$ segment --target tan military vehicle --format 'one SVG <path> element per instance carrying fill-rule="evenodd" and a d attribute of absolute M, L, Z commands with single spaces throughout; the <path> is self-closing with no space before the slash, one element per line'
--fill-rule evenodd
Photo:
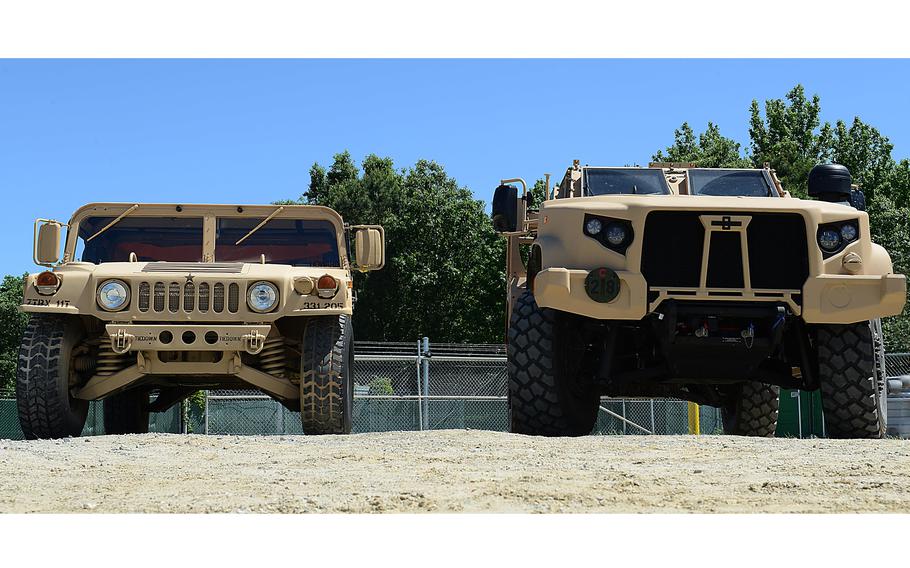
<path fill-rule="evenodd" d="M 721 408 L 726 433 L 771 437 L 776 429 L 780 387 L 821 391 L 828 437 L 881 437 L 885 430 L 885 384 L 883 340 L 879 318 L 900 313 L 906 299 L 906 277 L 894 274 L 890 256 L 872 241 L 862 193 L 853 186 L 847 169 L 837 164 L 817 165 L 809 176 L 810 201 L 791 197 L 771 169 L 707 169 L 688 164 L 653 164 L 647 168 L 582 167 L 577 160 L 551 194 L 547 178 L 547 198 L 534 210 L 525 184 L 521 179 L 504 180 L 493 196 L 493 227 L 508 238 L 509 318 L 508 334 L 510 422 L 513 432 L 540 435 L 581 435 L 591 432 L 597 416 L 600 396 L 674 397 Z M 514 182 L 525 187 L 520 197 Z"/>
<path fill-rule="evenodd" d="M 351 432 L 352 382 L 352 270 L 379 270 L 384 262 L 384 233 L 379 226 L 346 226 L 337 212 L 322 206 L 276 205 L 127 204 L 94 203 L 78 209 L 67 224 L 41 219 L 35 222 L 34 260 L 48 270 L 26 277 L 22 310 L 32 314 L 22 341 L 16 387 L 20 423 L 27 438 L 77 436 L 82 432 L 89 401 L 102 398 L 106 433 L 147 433 L 150 412 L 163 411 L 201 388 L 258 388 L 300 414 L 305 434 L 347 433 Z M 65 227 L 66 237 L 61 258 L 61 236 Z"/>

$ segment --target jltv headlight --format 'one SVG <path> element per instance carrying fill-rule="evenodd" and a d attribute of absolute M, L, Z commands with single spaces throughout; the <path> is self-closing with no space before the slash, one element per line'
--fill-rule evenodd
<path fill-rule="evenodd" d="M 620 246 L 626 241 L 627 235 L 626 229 L 622 224 L 614 222 L 607 226 L 605 236 L 607 241 L 614 246 Z"/>
<path fill-rule="evenodd" d="M 840 231 L 841 236 L 845 242 L 850 242 L 856 239 L 857 235 L 857 230 L 856 226 L 850 223 L 848 223 L 841 226 Z"/>
<path fill-rule="evenodd" d="M 265 281 L 260 281 L 251 285 L 248 290 L 248 304 L 251 310 L 261 313 L 269 312 L 278 304 L 279 294 L 277 287 L 273 284 Z"/>
<path fill-rule="evenodd" d="M 831 252 L 835 251 L 840 247 L 842 240 L 840 232 L 834 229 L 823 229 L 818 236 L 818 242 L 821 248 L 827 252 Z"/>
<path fill-rule="evenodd" d="M 586 230 L 589 235 L 595 235 L 599 234 L 602 229 L 602 223 L 599 219 L 591 218 L 586 222 L 585 226 Z"/>
<path fill-rule="evenodd" d="M 106 280 L 98 287 L 97 296 L 97 301 L 100 307 L 107 311 L 120 311 L 128 305 L 130 297 L 129 288 L 123 281 L 117 280 Z"/>

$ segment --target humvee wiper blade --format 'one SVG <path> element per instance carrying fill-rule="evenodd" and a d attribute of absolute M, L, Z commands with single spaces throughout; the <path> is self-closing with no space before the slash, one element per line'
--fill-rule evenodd
<path fill-rule="evenodd" d="M 134 211 L 139 207 L 139 204 L 135 204 L 130 207 L 124 212 L 102 228 L 85 240 L 86 243 L 92 240 L 104 232 Z"/>
<path fill-rule="evenodd" d="M 257 231 L 269 221 L 283 210 L 285 206 L 279 206 L 276 210 L 269 215 L 260 223 L 252 229 L 245 235 L 236 242 L 235 241 L 235 246 L 240 244 L 249 237 Z"/>

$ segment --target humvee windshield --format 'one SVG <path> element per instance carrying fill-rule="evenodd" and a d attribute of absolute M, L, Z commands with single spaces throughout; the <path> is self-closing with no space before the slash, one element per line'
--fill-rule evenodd
<path fill-rule="evenodd" d="M 771 187 L 761 170 L 697 169 L 689 169 L 689 192 L 693 195 L 720 196 L 747 196 L 764 197 L 773 195 Z"/>
<path fill-rule="evenodd" d="M 584 196 L 612 195 L 663 194 L 669 194 L 670 192 L 662 171 L 655 169 L 627 168 L 585 168 Z"/>
<path fill-rule="evenodd" d="M 135 253 L 139 261 L 201 262 L 203 253 L 203 219 L 199 217 L 167 217 L 128 215 L 87 242 L 86 240 L 113 221 L 116 217 L 89 217 L 80 221 L 76 254 L 80 260 L 93 263 L 130 261 L 130 253 Z M 239 244 L 235 244 L 263 221 L 259 218 L 217 218 L 216 223 L 215 261 L 260 262 L 263 253 L 268 263 L 323 267 L 340 266 L 338 243 L 334 226 L 329 220 L 271 219 Z"/>
<path fill-rule="evenodd" d="M 155 261 L 198 262 L 202 260 L 203 248 L 203 219 L 191 217 L 156 217 L 126 216 L 88 242 L 84 241 L 112 222 L 117 217 L 90 217 L 82 220 L 79 224 L 77 255 L 82 247 L 80 260 L 93 263 L 110 262 L 128 262 L 131 252 L 135 253 L 139 261 Z"/>
<path fill-rule="evenodd" d="M 338 246 L 334 225 L 329 220 L 272 219 L 253 233 L 239 244 L 235 244 L 263 221 L 257 218 L 219 218 L 217 222 L 217 231 L 215 257 L 217 261 L 231 261 L 260 262 L 260 254 L 265 254 L 267 262 L 300 266 L 330 267 L 340 265 Z"/>

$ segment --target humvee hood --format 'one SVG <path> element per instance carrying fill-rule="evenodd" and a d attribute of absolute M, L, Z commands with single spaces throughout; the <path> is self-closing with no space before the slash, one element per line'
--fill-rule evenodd
<path fill-rule="evenodd" d="M 107 262 L 98 265 L 87 263 L 72 263 L 61 268 L 92 272 L 96 278 L 141 277 L 151 280 L 179 277 L 185 278 L 189 275 L 202 277 L 209 276 L 249 279 L 258 279 L 273 280 L 288 279 L 299 276 L 319 276 L 327 273 L 340 279 L 346 277 L 346 271 L 339 267 L 298 267 L 289 265 L 233 262 L 199 263 L 183 262 Z"/>

